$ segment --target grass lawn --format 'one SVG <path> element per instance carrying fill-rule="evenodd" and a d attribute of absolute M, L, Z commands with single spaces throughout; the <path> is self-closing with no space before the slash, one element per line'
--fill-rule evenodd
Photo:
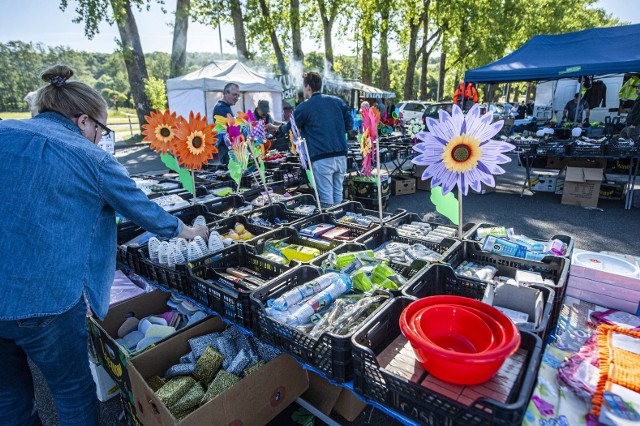
<path fill-rule="evenodd" d="M 126 108 L 119 108 L 118 111 L 112 109 L 108 110 L 108 119 L 106 124 L 115 132 L 115 141 L 127 141 L 133 137 L 132 142 L 139 142 L 140 129 L 138 123 L 138 119 L 134 109 Z M 31 118 L 30 112 L 0 112 L 0 118 L 5 119 L 26 119 Z"/>

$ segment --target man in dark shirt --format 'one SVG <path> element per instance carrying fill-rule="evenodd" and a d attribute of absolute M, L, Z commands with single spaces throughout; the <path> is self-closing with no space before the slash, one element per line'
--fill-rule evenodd
<path fill-rule="evenodd" d="M 226 118 L 228 114 L 234 115 L 230 107 L 236 104 L 240 96 L 239 86 L 235 83 L 227 83 L 223 89 L 223 98 L 214 106 L 213 113 L 214 121 L 216 115 L 218 115 Z M 229 159 L 227 146 L 225 140 L 220 137 L 217 144 L 218 154 L 221 164 L 228 165 Z"/>
<path fill-rule="evenodd" d="M 296 108 L 293 115 L 302 137 L 306 139 L 315 179 L 320 200 L 323 205 L 333 205 L 341 203 L 343 199 L 343 184 L 347 166 L 346 162 L 347 148 L 346 131 L 353 129 L 353 120 L 348 107 L 341 99 L 334 96 L 325 95 L 320 93 L 322 86 L 322 77 L 317 72 L 308 72 L 303 75 L 304 96 L 307 100 Z M 278 127 L 271 124 L 267 126 L 267 130 L 274 131 L 278 129 L 285 134 L 289 133 L 290 123 Z"/>
<path fill-rule="evenodd" d="M 626 118 L 625 126 L 620 133 L 620 138 L 631 139 L 637 142 L 639 139 L 639 130 L 638 126 L 640 126 L 640 84 L 637 84 L 635 88 L 637 97 L 631 109 Z"/>
<path fill-rule="evenodd" d="M 569 101 L 564 108 L 563 113 L 563 121 L 566 119 L 570 121 L 574 121 L 578 123 L 582 121 L 582 112 L 584 111 L 586 115 L 586 118 L 585 122 L 588 123 L 589 119 L 590 111 L 588 103 L 582 98 L 578 104 L 579 94 L 580 93 L 576 93 L 573 100 Z M 577 118 L 576 115 L 576 107 L 577 109 Z"/>

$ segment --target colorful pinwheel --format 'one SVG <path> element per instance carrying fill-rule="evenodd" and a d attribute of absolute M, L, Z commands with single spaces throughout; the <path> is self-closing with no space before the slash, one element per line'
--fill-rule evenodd
<path fill-rule="evenodd" d="M 446 195 L 457 185 L 463 195 L 467 194 L 469 188 L 480 192 L 482 183 L 491 187 L 496 186 L 493 175 L 502 174 L 506 171 L 499 166 L 512 160 L 503 153 L 513 150 L 514 146 L 500 140 L 491 139 L 502 129 L 503 121 L 492 122 L 492 114 L 481 115 L 477 103 L 469 111 L 466 116 L 458 106 L 454 104 L 452 115 L 443 110 L 439 110 L 439 120 L 427 118 L 428 131 L 418 133 L 417 138 L 420 142 L 414 146 L 414 150 L 421 154 L 412 160 L 415 165 L 427 166 L 422 176 L 423 181 L 432 178 L 431 187 L 442 186 L 442 194 Z"/>
<path fill-rule="evenodd" d="M 194 169 L 201 170 L 202 165 L 206 165 L 217 151 L 215 145 L 217 141 L 214 125 L 208 125 L 205 117 L 201 117 L 200 113 L 194 116 L 193 112 L 191 112 L 188 121 L 182 120 L 177 127 L 175 134 L 176 139 L 175 150 L 178 162 L 186 168 L 193 171 Z"/>
<path fill-rule="evenodd" d="M 175 134 L 178 124 L 185 119 L 181 117 L 177 117 L 175 112 L 171 113 L 168 109 L 164 111 L 159 110 L 155 112 L 151 112 L 149 116 L 145 116 L 147 124 L 142 125 L 143 130 L 144 140 L 150 142 L 150 148 L 161 154 L 173 153 L 175 149 Z"/>

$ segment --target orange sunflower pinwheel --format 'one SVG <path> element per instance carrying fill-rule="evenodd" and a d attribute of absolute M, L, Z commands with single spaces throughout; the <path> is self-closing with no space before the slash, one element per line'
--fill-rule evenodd
<path fill-rule="evenodd" d="M 175 146 L 175 131 L 182 117 L 177 117 L 175 112 L 171 113 L 167 108 L 164 112 L 160 110 L 150 113 L 150 116 L 145 116 L 147 124 L 142 125 L 143 130 L 144 140 L 150 142 L 150 147 L 157 152 L 162 154 L 173 153 Z"/>
<path fill-rule="evenodd" d="M 207 125 L 206 117 L 201 117 L 200 113 L 194 116 L 191 111 L 188 122 L 186 120 L 179 124 L 176 133 L 176 141 L 175 146 L 179 164 L 190 170 L 201 170 L 202 165 L 207 163 L 213 156 L 213 154 L 218 152 L 215 146 L 217 133 L 213 129 L 214 125 Z"/>

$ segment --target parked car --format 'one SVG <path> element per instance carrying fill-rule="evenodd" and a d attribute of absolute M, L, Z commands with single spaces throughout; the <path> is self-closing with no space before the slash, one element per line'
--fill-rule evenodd
<path fill-rule="evenodd" d="M 424 101 L 403 101 L 399 103 L 398 102 L 397 107 L 403 118 L 405 122 L 414 119 L 420 120 L 426 108 L 428 107 L 429 103 Z"/>
<path fill-rule="evenodd" d="M 448 112 L 451 113 L 453 105 L 453 102 L 440 102 L 436 103 L 431 103 L 424 111 L 421 117 L 424 124 L 427 117 L 438 119 L 439 117 L 439 109 L 443 109 Z"/>

